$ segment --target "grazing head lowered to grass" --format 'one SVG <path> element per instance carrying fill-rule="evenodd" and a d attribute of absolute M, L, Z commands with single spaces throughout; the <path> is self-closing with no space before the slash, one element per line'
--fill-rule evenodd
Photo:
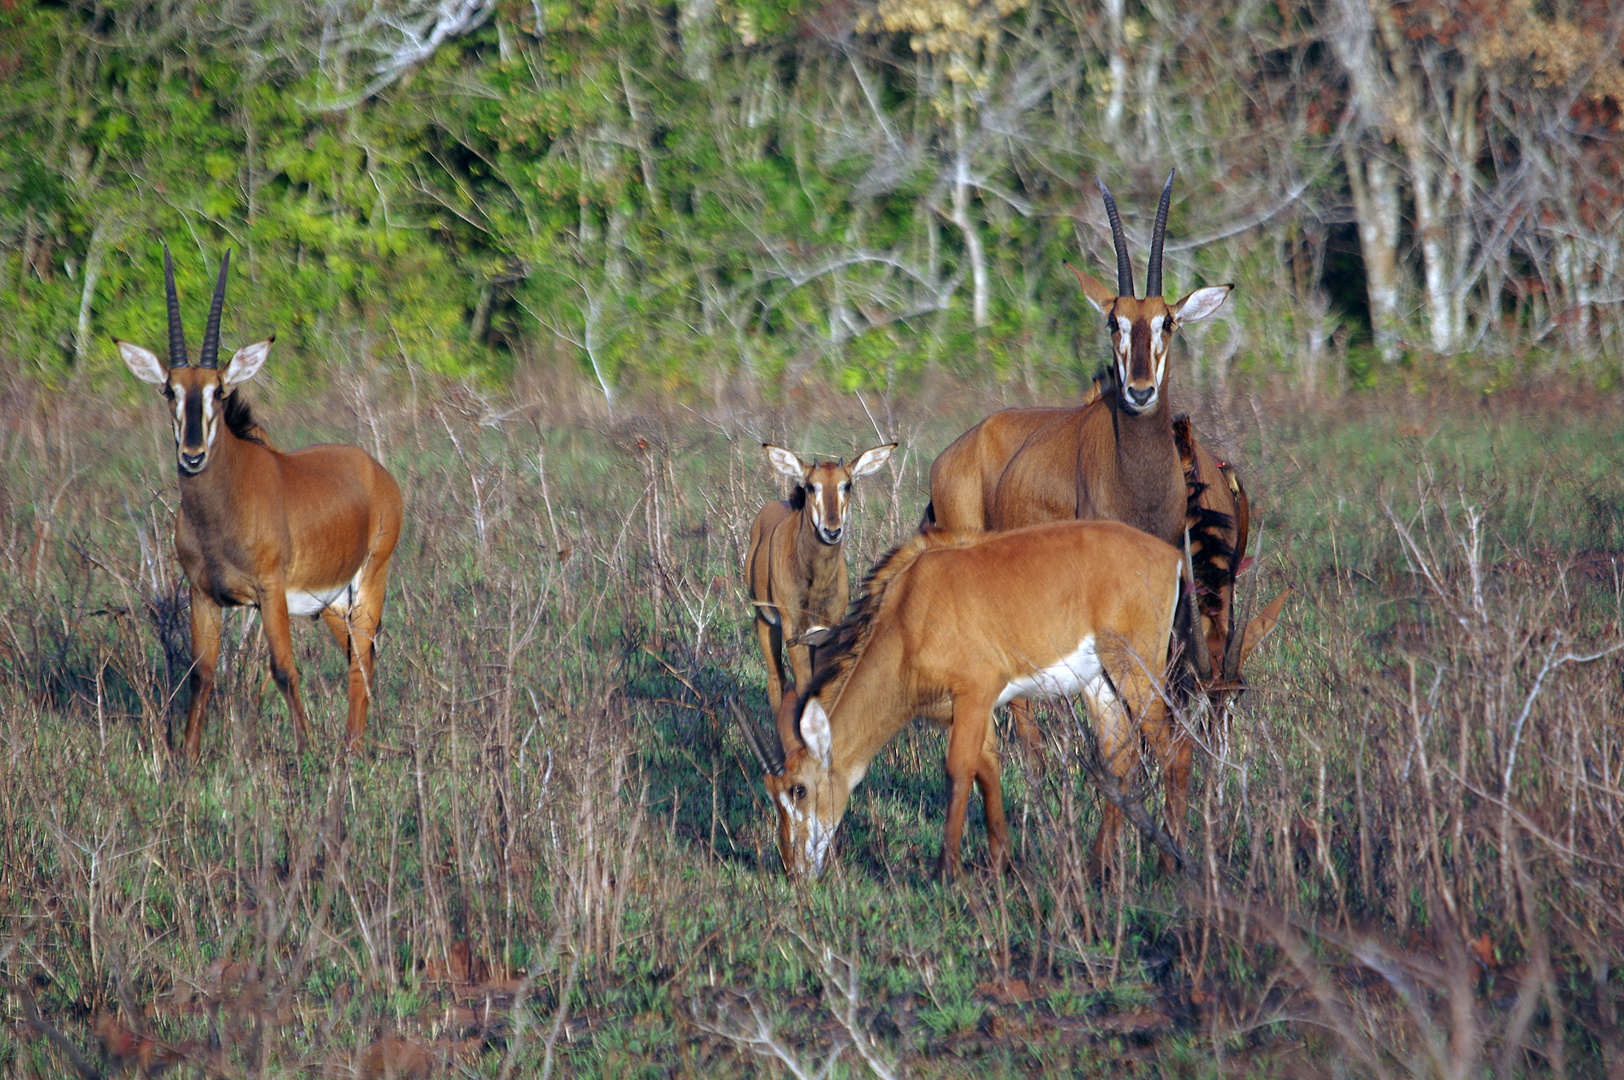
<path fill-rule="evenodd" d="M 842 460 L 807 463 L 789 450 L 763 443 L 774 469 L 797 484 L 789 498 L 765 504 L 752 524 L 744 571 L 754 610 L 754 625 L 767 667 L 769 700 L 776 712 L 783 698 L 784 676 L 782 652 L 787 649 L 796 687 L 805 688 L 813 669 L 813 649 L 843 619 L 849 600 L 848 574 L 841 548 L 846 531 L 849 497 L 855 480 L 879 470 L 889 459 L 897 444 L 889 443 L 865 450 L 848 468 Z"/>
<path fill-rule="evenodd" d="M 222 371 L 217 361 L 229 252 L 222 261 L 197 364 L 189 365 L 169 250 L 164 250 L 169 339 L 168 365 L 147 348 L 114 339 L 124 361 L 137 378 L 160 387 L 171 412 L 181 499 L 175 534 L 178 559 L 189 581 L 193 693 L 182 747 L 188 761 L 198 759 L 207 703 L 215 681 L 224 606 L 253 606 L 259 608 L 270 653 L 270 670 L 290 709 L 300 749 L 308 744 L 308 725 L 299 695 L 290 634 L 290 616 L 321 616 L 349 658 L 347 747 L 358 751 L 365 731 L 373 670 L 374 642 L 381 619 L 390 560 L 402 526 L 402 499 L 398 485 L 382 465 L 356 446 L 318 445 L 285 454 L 269 445 L 235 390 L 262 369 L 274 337 L 239 348 Z"/>
<path fill-rule="evenodd" d="M 1162 763 L 1166 778 L 1167 829 L 1176 844 L 1184 815 L 1191 746 L 1174 725 L 1159 688 L 1166 677 L 1182 590 L 1184 555 L 1171 545 L 1120 523 L 1071 521 L 964 539 L 928 529 L 896 548 L 872 569 L 861 597 L 804 693 L 787 697 L 777 719 L 778 739 L 739 716 L 765 770 L 768 794 L 778 816 L 778 849 L 791 876 L 818 876 L 851 794 L 877 753 L 916 715 L 948 727 L 948 806 L 942 853 L 943 871 L 956 873 L 971 784 L 982 790 L 994 865 L 1005 862 L 1009 848 L 992 709 L 1014 697 L 1083 697 L 1108 783 L 1123 784 L 1139 767 L 1142 736 Z M 1109 800 L 1094 848 L 1096 862 L 1109 859 L 1123 815 Z"/>

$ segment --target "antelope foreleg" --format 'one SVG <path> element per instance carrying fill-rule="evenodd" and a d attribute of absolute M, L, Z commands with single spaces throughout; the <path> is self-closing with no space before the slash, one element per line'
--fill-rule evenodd
<path fill-rule="evenodd" d="M 279 579 L 260 593 L 261 618 L 270 654 L 271 674 L 286 700 L 292 714 L 298 748 L 302 753 L 309 745 L 308 723 L 298 693 L 298 677 L 293 657 L 290 623 L 285 589 Z"/>
<path fill-rule="evenodd" d="M 801 642 L 799 633 L 795 639 L 787 643 L 786 647 L 797 692 L 803 694 L 810 681 L 813 666 L 811 646 Z"/>
<path fill-rule="evenodd" d="M 761 617 L 758 613 L 754 622 L 766 669 L 769 702 L 775 715 L 780 707 L 783 696 L 784 680 L 781 651 L 783 635 L 781 627 Z"/>
<path fill-rule="evenodd" d="M 222 609 L 206 594 L 193 587 L 190 602 L 190 624 L 193 661 L 190 677 L 192 695 L 181 751 L 188 763 L 198 761 L 207 705 L 214 686 L 221 639 Z"/>

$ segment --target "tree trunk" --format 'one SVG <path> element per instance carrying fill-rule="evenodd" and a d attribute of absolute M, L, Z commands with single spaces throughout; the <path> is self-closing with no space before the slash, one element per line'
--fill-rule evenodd
<path fill-rule="evenodd" d="M 1352 138 L 1342 147 L 1358 224 L 1374 342 L 1383 363 L 1393 364 L 1400 355 L 1402 317 L 1400 307 L 1401 294 L 1397 248 L 1400 224 L 1400 201 L 1397 172 L 1380 152 L 1370 152 Z"/>

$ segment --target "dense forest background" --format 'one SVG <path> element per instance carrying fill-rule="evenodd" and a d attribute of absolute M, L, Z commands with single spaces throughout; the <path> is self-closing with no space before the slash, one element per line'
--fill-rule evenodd
<path fill-rule="evenodd" d="M 609 401 L 631 394 L 685 402 L 820 383 L 888 389 L 932 373 L 1023 381 L 1032 391 L 1094 363 L 1093 331 L 1063 258 L 1108 276 L 1112 259 L 1095 177 L 1112 186 L 1138 246 L 1166 170 L 1178 168 L 1168 252 L 1169 293 L 1235 280 L 1238 294 L 1195 351 L 1202 379 L 1223 381 L 1238 371 L 1327 393 L 1393 372 L 1454 373 L 1485 384 L 1553 373 L 1613 383 L 1624 351 L 1624 185 L 1624 7 L 1606 0 L 1420 0 L 1373 6 L 1364 0 L 1243 1 L 1222 10 L 1195 0 L 677 0 L 374 0 L 370 2 L 0 1 L 0 371 L 61 385 L 128 383 L 107 341 L 114 334 L 152 342 L 162 325 L 161 242 L 174 247 L 183 298 L 197 306 L 226 247 L 241 270 L 225 313 L 228 344 L 277 332 L 279 368 L 296 385 L 348 364 L 501 381 L 530 374 L 584 376 Z"/>

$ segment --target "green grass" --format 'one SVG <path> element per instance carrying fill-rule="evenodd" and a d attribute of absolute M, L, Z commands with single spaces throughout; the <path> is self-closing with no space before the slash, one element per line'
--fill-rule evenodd
<path fill-rule="evenodd" d="M 1388 1074 L 1444 1071 L 1429 1045 L 1471 1035 L 1477 1067 L 1536 1073 L 1604 1074 L 1623 1054 L 1610 1026 L 1623 990 L 1619 813 L 1624 760 L 1620 653 L 1573 663 L 1620 640 L 1621 598 L 1596 556 L 1621 548 L 1620 410 L 1598 406 L 1548 415 L 1443 398 L 1352 398 L 1335 412 L 1262 408 L 1197 419 L 1239 459 L 1262 528 L 1254 591 L 1296 590 L 1282 628 L 1250 665 L 1251 687 L 1218 762 L 1202 754 L 1187 833 L 1205 871 L 1190 886 L 1161 876 L 1150 844 L 1128 836 L 1126 872 L 1099 886 L 1083 870 L 1099 811 L 1062 738 L 1049 768 L 1005 755 L 1015 868 L 990 875 L 979 805 L 967 829 L 968 873 L 950 885 L 936 879 L 945 788 L 940 731 L 910 726 L 876 760 L 843 822 L 828 880 L 800 889 L 783 880 L 766 795 L 724 702 L 735 697 L 765 718 L 764 678 L 738 576 L 755 508 L 781 493 L 758 448 L 762 438 L 847 456 L 877 441 L 861 413 L 837 421 L 639 416 L 599 427 L 384 400 L 365 424 L 339 402 L 262 409 L 274 439 L 378 438 L 411 508 L 394 565 L 365 754 L 339 760 L 345 661 L 321 626 L 295 627 L 295 652 L 317 740 L 300 756 L 252 614 L 234 613 L 199 767 L 177 768 L 163 744 L 185 717 L 185 637 L 169 543 L 174 471 L 156 413 L 112 420 L 57 402 L 48 439 L 0 442 L 8 494 L 0 521 L 0 972 L 11 1042 L 0 1040 L 0 1076 L 62 1075 L 76 1051 L 96 1070 L 129 1067 L 109 1024 L 149 1037 L 189 1068 L 232 1077 L 415 1070 L 397 1040 L 410 1040 L 440 1074 L 745 1077 L 835 1064 L 836 1076 L 897 1069 L 914 1076 Z M 917 521 L 930 458 L 976 416 L 897 409 L 903 471 L 860 482 L 849 561 L 858 572 Z M 1480 934 L 1497 950 L 1489 968 L 1461 956 Z"/>

